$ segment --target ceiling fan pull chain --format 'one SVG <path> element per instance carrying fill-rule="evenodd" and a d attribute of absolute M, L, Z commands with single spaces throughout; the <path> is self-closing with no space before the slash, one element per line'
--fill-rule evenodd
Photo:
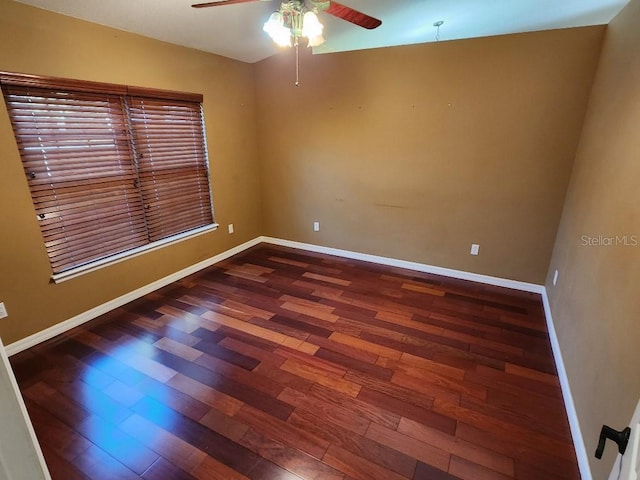
<path fill-rule="evenodd" d="M 295 86 L 298 87 L 299 85 L 299 43 L 296 37 L 295 46 L 296 66 L 296 77 Z"/>

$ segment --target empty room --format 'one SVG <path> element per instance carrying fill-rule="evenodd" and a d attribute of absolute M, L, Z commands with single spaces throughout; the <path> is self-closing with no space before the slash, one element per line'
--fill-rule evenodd
<path fill-rule="evenodd" d="M 422 0 L 279 1 L 223 0 L 196 5 L 186 1 L 0 0 L 0 360 L 0 479 L 501 480 L 635 479 L 640 438 L 640 327 L 640 193 L 640 0 L 449 2 Z"/>

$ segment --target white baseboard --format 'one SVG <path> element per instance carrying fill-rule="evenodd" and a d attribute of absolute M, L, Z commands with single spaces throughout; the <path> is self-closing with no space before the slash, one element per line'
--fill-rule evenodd
<path fill-rule="evenodd" d="M 390 266 L 439 275 L 486 284 L 514 289 L 529 292 L 542 294 L 544 291 L 544 286 L 542 285 L 518 281 L 447 268 L 386 257 L 304 243 L 263 236 L 260 241 L 267 243 L 321 253 Z"/>
<path fill-rule="evenodd" d="M 543 301 L 549 335 L 577 457 L 582 480 L 592 480 L 587 454 L 577 415 L 552 317 L 545 286 L 485 275 L 374 255 L 269 237 L 261 236 L 154 282 L 103 304 L 42 331 L 6 346 L 6 352 L 10 356 L 36 345 L 160 288 L 239 253 L 260 243 L 267 243 L 369 262 L 455 278 L 524 291 L 541 294 Z"/>
<path fill-rule="evenodd" d="M 541 294 L 543 302 L 548 331 L 565 405 L 582 480 L 592 480 L 587 454 L 565 368 L 551 313 L 550 307 L 545 286 L 541 285 L 517 281 L 468 272 L 390 258 L 292 241 L 268 237 L 261 237 L 262 242 L 353 259 L 429 273 L 524 291 Z"/>
<path fill-rule="evenodd" d="M 32 347 L 40 343 L 50 339 L 71 329 L 130 302 L 180 279 L 192 274 L 239 253 L 262 242 L 259 237 L 179 271 L 91 309 L 37 333 L 5 346 L 6 353 L 10 356 Z"/>
<path fill-rule="evenodd" d="M 544 293 L 544 286 L 457 270 L 450 269 L 413 262 L 368 254 L 304 243 L 269 237 L 261 236 L 168 276 L 100 305 L 46 329 L 6 346 L 6 351 L 9 356 L 13 355 L 54 337 L 121 306 L 180 279 L 228 258 L 260 243 L 267 243 L 364 261 L 466 280 L 536 293 Z"/>
<path fill-rule="evenodd" d="M 587 452 L 570 388 L 569 382 L 564 363 L 559 342 L 556 334 L 549 301 L 546 290 L 542 294 L 546 321 L 558 376 L 560 383 L 573 441 L 582 480 L 592 480 L 592 476 L 589 464 Z"/>

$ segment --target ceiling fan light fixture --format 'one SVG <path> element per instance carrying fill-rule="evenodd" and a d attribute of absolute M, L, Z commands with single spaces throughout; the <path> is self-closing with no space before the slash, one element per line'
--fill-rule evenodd
<path fill-rule="evenodd" d="M 299 37 L 304 37 L 308 39 L 308 47 L 315 47 L 323 44 L 325 40 L 322 34 L 324 27 L 314 11 L 306 9 L 302 1 L 283 1 L 279 10 L 273 13 L 265 23 L 263 29 L 272 39 L 278 45 L 284 47 L 290 47 L 298 44 Z"/>
<path fill-rule="evenodd" d="M 277 45 L 284 47 L 292 47 L 291 38 L 291 33 L 290 29 L 284 26 L 284 20 L 282 14 L 278 11 L 272 13 L 268 20 L 264 23 L 263 29 L 272 39 Z"/>
<path fill-rule="evenodd" d="M 316 14 L 312 11 L 308 11 L 304 13 L 303 20 L 302 35 L 310 39 L 318 37 L 322 37 L 324 26 L 320 22 Z"/>
<path fill-rule="evenodd" d="M 325 42 L 325 38 L 321 35 L 320 35 L 312 37 L 308 37 L 308 47 L 316 47 L 321 45 Z"/>

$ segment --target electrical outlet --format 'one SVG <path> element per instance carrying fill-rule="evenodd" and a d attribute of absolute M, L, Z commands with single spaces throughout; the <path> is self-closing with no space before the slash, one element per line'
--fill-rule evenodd
<path fill-rule="evenodd" d="M 556 287 L 559 274 L 558 270 L 556 269 L 554 273 L 553 280 L 553 285 Z"/>
<path fill-rule="evenodd" d="M 320 223 L 317 221 L 316 220 L 313 224 L 313 230 L 316 232 L 320 231 Z"/>
<path fill-rule="evenodd" d="M 472 244 L 470 252 L 471 255 L 478 255 L 479 253 L 479 244 Z"/>
<path fill-rule="evenodd" d="M 0 319 L 7 317 L 8 315 L 6 308 L 3 302 L 0 302 Z"/>
<path fill-rule="evenodd" d="M 232 224 L 228 224 L 228 232 L 229 234 L 233 234 L 234 232 L 234 225 Z"/>

